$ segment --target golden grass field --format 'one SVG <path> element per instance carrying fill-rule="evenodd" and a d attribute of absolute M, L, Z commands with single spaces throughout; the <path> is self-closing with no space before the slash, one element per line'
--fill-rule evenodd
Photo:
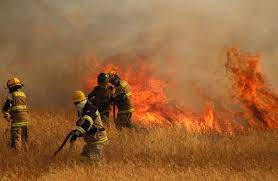
<path fill-rule="evenodd" d="M 197 134 L 189 133 L 184 129 L 179 127 L 169 128 L 153 128 L 146 130 L 137 131 L 133 130 L 125 130 L 118 134 L 113 128 L 108 131 L 110 141 L 105 150 L 104 159 L 98 167 L 83 164 L 79 162 L 79 156 L 82 146 L 82 140 L 80 139 L 75 150 L 69 154 L 67 147 L 54 159 L 51 159 L 51 156 L 61 143 L 66 134 L 73 128 L 75 123 L 73 114 L 63 113 L 53 113 L 37 112 L 31 114 L 32 118 L 32 126 L 30 126 L 30 143 L 28 152 L 15 153 L 6 148 L 6 137 L 4 133 L 7 124 L 2 118 L 0 124 L 1 129 L 0 150 L 0 180 L 65 180 L 69 181 L 80 180 L 277 180 L 278 176 L 278 134 L 277 130 L 254 131 L 245 134 L 234 136 L 207 134 Z"/>

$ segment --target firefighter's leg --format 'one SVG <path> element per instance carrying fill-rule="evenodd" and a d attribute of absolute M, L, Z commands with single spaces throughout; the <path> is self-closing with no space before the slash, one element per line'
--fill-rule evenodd
<path fill-rule="evenodd" d="M 109 112 L 107 113 L 103 113 L 101 114 L 101 118 L 106 127 L 109 127 Z"/>
<path fill-rule="evenodd" d="M 99 162 L 101 160 L 103 153 L 103 149 L 104 145 L 99 143 L 100 144 L 96 144 L 92 145 L 91 150 L 92 148 L 92 158 L 94 162 Z"/>
<path fill-rule="evenodd" d="M 82 162 L 86 162 L 90 160 L 90 153 L 89 146 L 86 142 L 85 145 L 84 144 L 80 157 L 81 155 L 81 160 Z"/>
<path fill-rule="evenodd" d="M 103 144 L 92 144 L 88 143 L 90 144 L 85 144 L 82 151 L 81 156 L 81 161 L 83 162 L 95 164 L 99 164 L 98 163 L 100 160 L 102 156 L 103 150 Z"/>
<path fill-rule="evenodd" d="M 15 127 L 12 127 L 11 130 L 11 138 L 9 139 L 11 139 L 10 143 L 12 144 L 10 144 L 11 148 L 18 149 L 19 136 L 20 132 L 19 133 L 19 128 Z"/>
<path fill-rule="evenodd" d="M 28 131 L 27 126 L 23 126 L 25 127 L 22 127 L 22 136 L 21 134 L 22 138 L 22 142 L 23 144 L 27 144 L 28 138 Z"/>
<path fill-rule="evenodd" d="M 131 128 L 132 127 L 131 120 L 130 122 L 131 116 L 133 114 L 129 113 L 121 113 L 117 115 L 116 124 L 117 129 L 127 128 Z"/>
<path fill-rule="evenodd" d="M 133 126 L 131 121 L 132 115 L 132 113 L 128 113 L 126 116 L 126 127 L 128 128 L 132 128 Z"/>
<path fill-rule="evenodd" d="M 23 148 L 27 150 L 28 149 L 27 145 L 28 137 L 28 131 L 27 126 L 25 126 L 21 128 L 21 132 L 22 130 L 21 134 L 22 144 Z"/>
<path fill-rule="evenodd" d="M 116 121 L 115 120 L 116 127 L 119 131 L 120 130 L 124 127 L 123 122 L 124 114 L 117 114 Z"/>

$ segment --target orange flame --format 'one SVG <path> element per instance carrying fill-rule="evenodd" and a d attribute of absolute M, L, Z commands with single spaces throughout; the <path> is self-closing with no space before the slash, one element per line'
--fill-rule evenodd
<path fill-rule="evenodd" d="M 263 74 L 260 69 L 260 65 L 261 57 L 258 55 L 251 55 L 234 48 L 228 50 L 228 60 L 226 64 L 227 70 L 231 73 L 232 77 L 233 84 L 232 84 L 235 97 L 243 106 L 246 112 L 246 118 L 249 120 L 250 124 L 256 124 L 259 122 L 263 123 L 265 127 L 266 126 L 272 128 L 278 128 L 278 95 L 274 92 L 268 88 Z"/>
<path fill-rule="evenodd" d="M 189 111 L 183 106 L 174 103 L 167 97 L 166 90 L 170 87 L 170 83 L 154 74 L 156 68 L 149 64 L 149 59 L 145 57 L 133 58 L 118 56 L 102 62 L 98 61 L 94 63 L 96 69 L 106 72 L 113 70 L 117 71 L 121 78 L 125 80 L 130 84 L 132 91 L 132 98 L 135 110 L 133 117 L 133 122 L 146 126 L 155 126 L 159 125 L 164 126 L 170 126 L 174 124 L 178 124 L 184 126 L 189 130 L 201 132 L 213 131 L 221 133 L 222 132 L 232 134 L 238 131 L 244 130 L 244 126 L 239 122 L 229 119 L 237 114 L 229 113 L 233 115 L 226 118 L 222 116 L 214 109 L 213 102 L 208 102 L 204 107 L 203 112 L 199 113 L 194 113 Z M 262 82 L 255 88 L 251 85 L 258 82 L 249 78 L 250 76 L 259 72 L 258 68 L 253 64 L 248 61 L 241 63 L 250 68 L 246 71 L 250 71 L 246 75 L 241 72 L 245 72 L 237 69 L 239 67 L 233 66 L 235 62 L 231 62 L 231 57 L 236 56 L 233 51 L 229 51 L 229 60 L 227 64 L 227 69 L 234 73 L 234 88 L 238 99 L 251 105 L 261 100 L 257 95 L 257 89 L 263 87 Z M 92 72 L 87 77 L 87 81 L 86 86 L 87 90 L 91 90 L 94 85 L 96 85 L 96 74 Z M 265 102 L 260 104 L 259 110 L 265 111 L 270 105 Z M 277 122 L 273 125 L 274 121 L 268 121 L 268 126 L 277 127 Z M 249 60 L 249 56 L 244 56 L 239 59 Z M 269 117 L 270 115 L 264 113 L 264 117 Z M 253 56 L 249 61 L 253 62 Z M 264 89 L 264 95 L 266 95 L 266 89 Z M 240 86 L 243 82 L 244 86 Z"/>

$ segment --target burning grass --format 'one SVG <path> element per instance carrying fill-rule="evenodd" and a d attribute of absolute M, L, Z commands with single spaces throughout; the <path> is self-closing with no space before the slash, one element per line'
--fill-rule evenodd
<path fill-rule="evenodd" d="M 228 55 L 227 53 L 228 60 L 226 64 L 226 69 L 231 73 L 232 79 L 232 86 L 233 94 L 236 100 L 241 103 L 245 113 L 245 117 L 249 122 L 250 125 L 258 125 L 258 123 L 261 123 L 268 127 L 273 128 L 278 128 L 278 94 L 271 89 L 267 83 L 266 79 L 262 72 L 260 67 L 260 63 L 262 59 L 260 55 L 254 55 L 240 51 L 241 50 L 233 48 L 228 50 Z"/>
<path fill-rule="evenodd" d="M 216 108 L 217 102 L 213 101 L 207 96 L 204 101 L 204 107 L 202 112 L 191 112 L 183 106 L 171 101 L 167 94 L 167 89 L 174 89 L 171 85 L 171 81 L 166 81 L 165 77 L 156 75 L 157 68 L 151 64 L 152 60 L 148 57 L 142 56 L 129 57 L 126 55 L 111 57 L 104 61 L 100 61 L 95 59 L 88 59 L 88 67 L 93 67 L 96 69 L 91 72 L 97 72 L 101 70 L 104 72 L 117 71 L 121 78 L 127 81 L 130 85 L 133 93 L 132 98 L 135 110 L 133 117 L 135 122 L 145 126 L 170 126 L 173 124 L 179 124 L 183 126 L 188 130 L 199 132 L 207 132 L 214 131 L 220 133 L 226 133 L 233 134 L 255 128 L 278 128 L 278 95 L 267 83 L 266 79 L 260 68 L 261 58 L 260 56 L 247 53 L 235 48 L 227 50 L 226 70 L 231 81 L 231 93 L 228 99 L 235 104 L 238 110 L 232 110 L 226 107 L 230 105 L 221 105 Z M 96 83 L 95 78 L 98 75 L 91 73 L 86 76 L 86 88 L 89 92 Z"/>
<path fill-rule="evenodd" d="M 56 159 L 52 160 L 51 156 L 64 137 L 74 126 L 74 115 L 61 112 L 57 113 L 35 112 L 32 115 L 32 125 L 30 128 L 30 141 L 29 152 L 22 153 L 18 154 L 11 152 L 5 147 L 6 141 L 1 136 L 0 143 L 0 176 L 1 180 L 88 180 L 90 179 L 99 180 L 183 180 L 187 179 L 220 180 L 244 180 L 248 179 L 267 180 L 275 180 L 278 176 L 278 135 L 277 130 L 253 131 L 243 134 L 231 136 L 232 135 L 206 134 L 190 133 L 184 127 L 174 126 L 170 128 L 162 128 L 160 127 L 140 130 L 125 130 L 119 134 L 112 128 L 108 131 L 110 142 L 105 151 L 104 159 L 100 167 L 96 168 L 92 166 L 83 165 L 78 161 L 80 151 L 82 147 L 82 141 L 79 140 L 75 152 L 69 153 L 65 149 Z M 6 127 L 4 120 L 0 121 L 0 128 Z M 0 129 L 0 134 L 3 135 L 4 129 Z"/>

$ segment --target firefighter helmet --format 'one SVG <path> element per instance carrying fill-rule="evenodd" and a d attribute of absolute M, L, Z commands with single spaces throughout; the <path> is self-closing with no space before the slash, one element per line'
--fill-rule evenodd
<path fill-rule="evenodd" d="M 111 77 L 112 77 L 116 75 L 117 75 L 117 71 L 113 70 L 111 71 L 107 74 Z"/>
<path fill-rule="evenodd" d="M 85 94 L 81 91 L 79 90 L 80 91 L 75 91 L 73 94 L 72 98 L 74 103 L 78 103 L 83 101 L 87 99 L 86 98 Z"/>
<path fill-rule="evenodd" d="M 109 74 L 109 82 L 114 85 L 118 83 L 120 79 L 120 78 L 117 73 L 116 71 L 113 71 L 109 72 L 108 76 Z"/>
<path fill-rule="evenodd" d="M 100 73 L 97 78 L 98 85 L 99 84 L 106 83 L 109 83 L 109 75 L 105 73 Z"/>
<path fill-rule="evenodd" d="M 8 89 L 12 88 L 16 86 L 19 86 L 20 87 L 24 85 L 20 83 L 22 82 L 18 79 L 19 78 L 13 77 L 11 78 L 7 81 L 7 87 Z"/>

